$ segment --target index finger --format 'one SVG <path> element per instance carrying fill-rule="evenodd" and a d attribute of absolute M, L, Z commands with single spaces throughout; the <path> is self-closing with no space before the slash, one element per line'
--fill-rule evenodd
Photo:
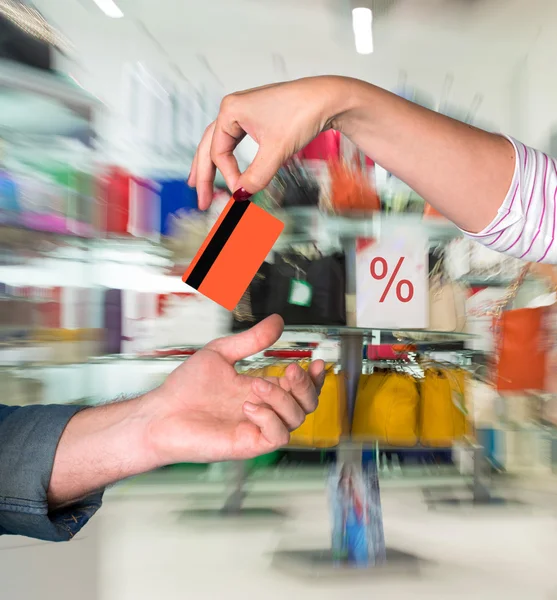
<path fill-rule="evenodd" d="M 211 159 L 214 165 L 219 169 L 223 176 L 228 187 L 232 192 L 236 191 L 236 184 L 241 174 L 237 160 L 234 154 L 234 151 L 238 145 L 245 137 L 246 133 L 236 121 L 227 122 L 221 114 L 217 120 L 210 150 Z"/>

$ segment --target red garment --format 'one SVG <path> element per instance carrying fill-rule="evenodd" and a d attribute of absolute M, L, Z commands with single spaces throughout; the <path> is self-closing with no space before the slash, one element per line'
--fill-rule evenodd
<path fill-rule="evenodd" d="M 332 159 L 338 160 L 340 156 L 341 135 L 338 131 L 332 130 L 327 130 L 320 134 L 296 155 L 301 160 L 321 160 L 326 161 Z"/>
<path fill-rule="evenodd" d="M 104 190 L 104 198 L 106 206 L 106 229 L 108 233 L 127 235 L 129 231 L 130 207 L 130 187 L 131 175 L 123 169 L 116 167 L 112 167 L 109 171 L 105 181 Z"/>

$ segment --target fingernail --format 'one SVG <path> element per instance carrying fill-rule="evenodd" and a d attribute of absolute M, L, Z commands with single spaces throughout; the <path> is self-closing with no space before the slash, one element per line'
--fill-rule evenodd
<path fill-rule="evenodd" d="M 247 201 L 253 195 L 250 193 L 242 187 L 238 189 L 234 192 L 233 197 L 235 201 Z"/>
<path fill-rule="evenodd" d="M 251 413 L 255 412 L 256 408 L 257 408 L 256 405 L 253 404 L 249 402 L 245 402 L 244 405 L 244 410 Z"/>
<path fill-rule="evenodd" d="M 261 393 L 267 393 L 271 390 L 271 386 L 272 387 L 270 383 L 262 379 L 257 379 L 255 382 L 256 389 Z"/>

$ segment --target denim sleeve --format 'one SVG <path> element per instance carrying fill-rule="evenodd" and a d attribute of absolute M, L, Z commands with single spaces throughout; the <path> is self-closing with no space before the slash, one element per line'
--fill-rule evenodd
<path fill-rule="evenodd" d="M 0 405 L 0 534 L 15 534 L 50 541 L 68 541 L 88 522 L 101 505 L 102 493 L 95 494 L 70 506 L 54 511 L 49 511 L 47 496 L 56 450 L 61 436 L 68 422 L 83 407 L 55 405 L 15 407 Z"/>

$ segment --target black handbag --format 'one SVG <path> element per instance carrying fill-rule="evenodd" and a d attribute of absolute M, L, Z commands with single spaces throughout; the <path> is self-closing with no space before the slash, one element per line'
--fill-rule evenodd
<path fill-rule="evenodd" d="M 341 253 L 309 259 L 297 253 L 288 253 L 277 256 L 274 264 L 264 263 L 252 282 L 233 314 L 233 331 L 245 330 L 271 314 L 278 314 L 282 316 L 286 325 L 321 325 L 338 326 L 346 324 L 345 292 L 345 255 Z M 310 290 L 309 303 L 297 304 L 293 295 L 293 288 L 297 284 Z"/>
<path fill-rule="evenodd" d="M 266 310 L 267 314 L 280 314 L 287 325 L 324 325 L 337 326 L 346 324 L 345 289 L 345 259 L 342 253 L 310 259 L 295 253 L 277 255 L 268 285 Z M 294 297 L 295 286 L 306 286 L 309 290 L 307 302 L 297 303 Z"/>

